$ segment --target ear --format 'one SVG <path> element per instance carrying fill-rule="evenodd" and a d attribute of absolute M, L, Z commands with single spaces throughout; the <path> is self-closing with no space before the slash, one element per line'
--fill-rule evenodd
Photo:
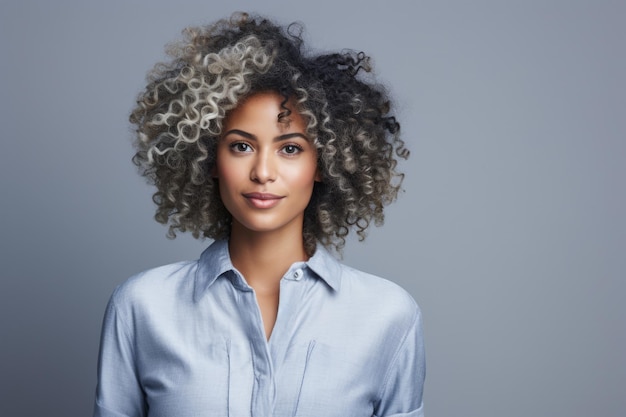
<path fill-rule="evenodd" d="M 322 182 L 322 177 L 319 168 L 317 168 L 315 174 L 314 181 L 317 182 Z"/>

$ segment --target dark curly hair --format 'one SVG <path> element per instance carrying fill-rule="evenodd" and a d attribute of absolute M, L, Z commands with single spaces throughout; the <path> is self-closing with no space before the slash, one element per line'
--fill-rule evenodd
<path fill-rule="evenodd" d="M 311 200 L 306 209 L 303 233 L 305 248 L 309 254 L 313 254 L 317 242 L 340 251 L 351 228 L 355 229 L 361 241 L 371 221 L 380 226 L 384 219 L 383 207 L 396 199 L 403 177 L 396 169 L 397 157 L 407 159 L 409 153 L 399 135 L 400 125 L 390 113 L 390 99 L 385 89 L 365 74 L 371 71 L 369 57 L 362 52 L 345 51 L 325 54 L 311 54 L 303 47 L 302 26 L 295 23 L 283 28 L 265 18 L 239 13 L 208 26 L 184 29 L 184 40 L 168 47 L 169 62 L 157 64 L 147 77 L 148 82 L 130 116 L 130 121 L 136 128 L 136 153 L 132 160 L 158 189 L 152 198 L 157 205 L 155 220 L 169 226 L 168 237 L 174 238 L 177 231 L 191 231 L 194 237 L 227 238 L 230 232 L 231 217 L 220 199 L 217 181 L 211 174 L 216 162 L 216 145 L 221 133 L 225 116 L 246 97 L 261 91 L 275 91 L 284 97 L 283 106 L 291 98 L 307 124 L 307 133 L 317 148 L 319 170 L 323 181 L 315 184 Z"/>

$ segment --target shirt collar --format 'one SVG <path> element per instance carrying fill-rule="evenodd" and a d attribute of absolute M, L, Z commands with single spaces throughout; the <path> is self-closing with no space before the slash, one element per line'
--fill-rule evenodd
<path fill-rule="evenodd" d="M 327 249 L 318 243 L 315 254 L 305 263 L 308 267 L 331 287 L 334 291 L 339 291 L 341 286 L 341 278 L 342 270 L 341 265 L 335 257 L 329 253 Z"/>
<path fill-rule="evenodd" d="M 194 281 L 194 300 L 197 302 L 213 283 L 222 275 L 230 271 L 235 271 L 230 258 L 228 247 L 228 240 L 219 240 L 212 243 L 202 254 L 198 262 L 198 267 Z M 314 254 L 305 264 L 320 278 L 335 291 L 339 291 L 341 284 L 341 265 L 337 259 L 328 252 L 322 245 L 318 245 Z"/>

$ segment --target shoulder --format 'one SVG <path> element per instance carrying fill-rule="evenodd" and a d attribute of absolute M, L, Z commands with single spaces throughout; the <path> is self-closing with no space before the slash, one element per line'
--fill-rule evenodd
<path fill-rule="evenodd" d="M 341 263 L 342 275 L 342 290 L 348 291 L 352 294 L 369 298 L 379 299 L 383 299 L 389 302 L 394 301 L 400 308 L 415 312 L 418 307 L 414 299 L 404 288 L 388 279 L 377 276 L 354 268 Z"/>
<path fill-rule="evenodd" d="M 375 361 L 385 369 L 389 367 L 401 346 L 406 346 L 407 339 L 413 345 L 421 339 L 421 311 L 413 297 L 399 285 L 387 279 L 341 264 L 340 269 L 340 287 L 327 298 L 324 306 L 319 313 L 323 326 L 318 332 L 320 340 L 329 345 L 363 355 L 362 363 Z"/>
<path fill-rule="evenodd" d="M 169 299 L 174 298 L 186 289 L 190 292 L 193 287 L 193 283 L 198 263 L 197 261 L 183 261 L 150 269 L 137 274 L 129 278 L 124 282 L 116 287 L 110 299 L 110 303 L 119 309 L 140 307 L 142 305 L 167 302 Z"/>
<path fill-rule="evenodd" d="M 335 291 L 333 298 L 341 304 L 357 311 L 364 311 L 382 314 L 386 313 L 403 317 L 416 318 L 419 314 L 419 307 L 411 295 L 397 284 L 389 280 L 351 267 L 342 263 L 322 246 L 316 252 L 307 265 Z"/>
<path fill-rule="evenodd" d="M 387 279 L 341 264 L 342 272 L 341 288 L 340 292 L 357 303 L 360 310 L 370 311 L 372 315 L 388 323 L 392 323 L 401 328 L 406 329 L 414 325 L 420 319 L 421 313 L 420 309 L 412 295 L 399 285 Z"/>

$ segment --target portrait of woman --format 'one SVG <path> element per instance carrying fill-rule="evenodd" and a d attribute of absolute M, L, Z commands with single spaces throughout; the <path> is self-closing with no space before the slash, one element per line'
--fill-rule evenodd
<path fill-rule="evenodd" d="M 322 0 L 304 2 L 172 0 L 129 1 L 31 0 L 0 2 L 0 120 L 3 146 L 0 156 L 1 231 L 0 276 L 0 416 L 19 417 L 387 416 L 470 417 L 623 417 L 626 406 L 626 255 L 626 100 L 626 56 L 624 52 L 626 1 L 605 0 L 369 2 Z"/>
<path fill-rule="evenodd" d="M 374 80 L 369 56 L 361 52 L 313 53 L 303 42 L 301 25 L 280 26 L 266 18 L 240 13 L 206 26 L 186 28 L 183 40 L 168 47 L 170 60 L 155 66 L 129 118 L 136 132 L 134 164 L 155 188 L 156 221 L 168 225 L 170 238 L 180 231 L 213 241 L 198 259 L 162 266 L 137 274 L 116 288 L 105 311 L 100 348 L 94 417 L 309 416 L 327 417 L 370 416 L 422 416 L 425 363 L 421 313 L 412 296 L 392 282 L 344 265 L 337 258 L 352 232 L 362 240 L 370 226 L 383 224 L 385 207 L 396 199 L 403 177 L 397 163 L 408 157 L 391 98 L 384 87 Z"/>

